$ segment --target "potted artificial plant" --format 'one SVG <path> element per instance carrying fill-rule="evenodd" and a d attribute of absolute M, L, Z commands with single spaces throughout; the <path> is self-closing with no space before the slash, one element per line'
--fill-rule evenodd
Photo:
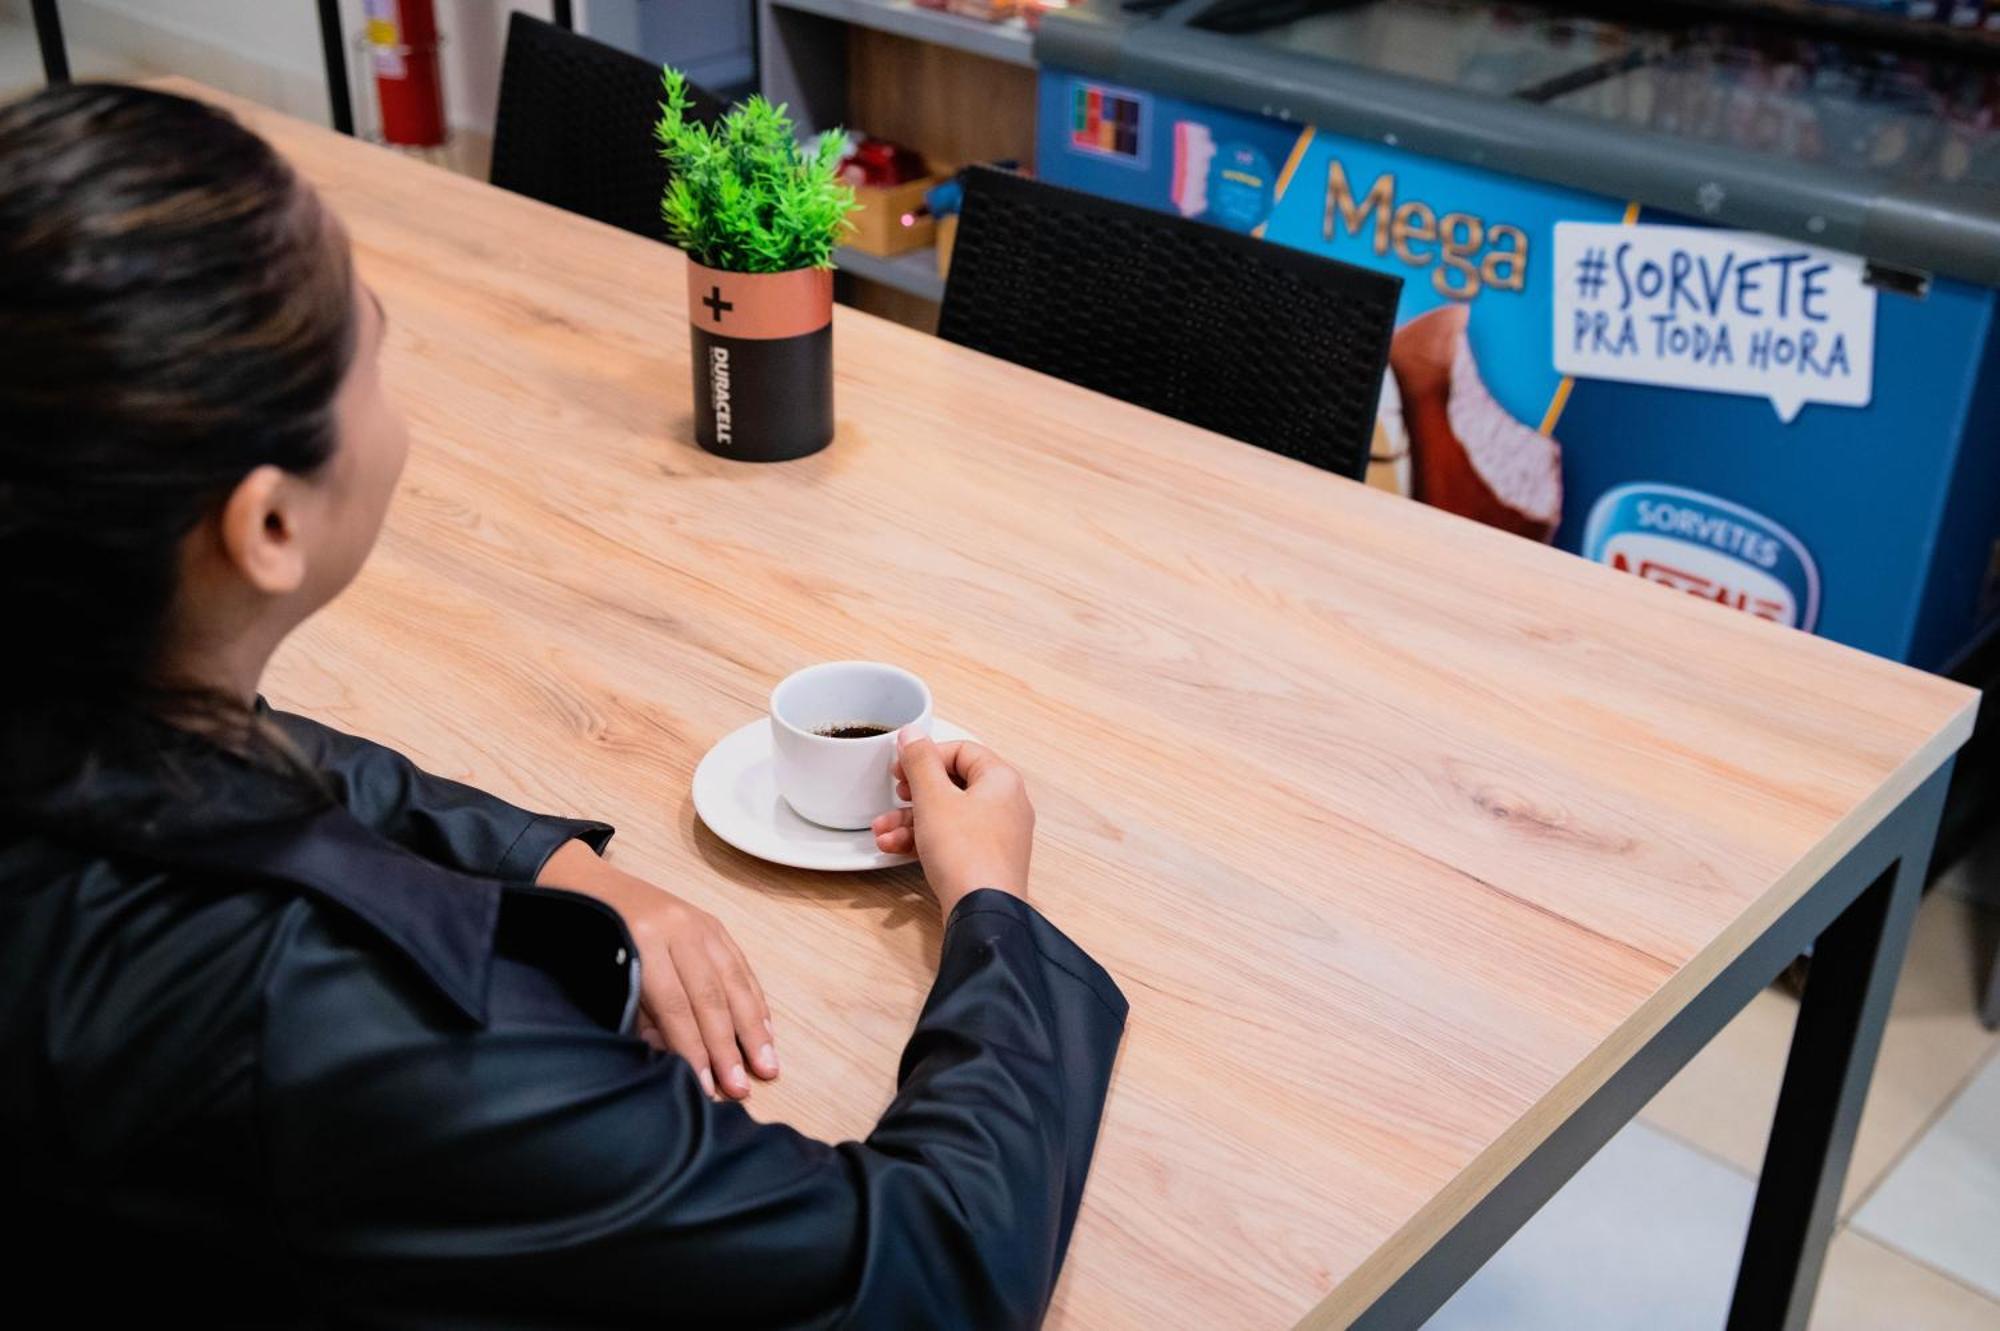
<path fill-rule="evenodd" d="M 823 449 L 833 434 L 831 334 L 832 257 L 854 203 L 853 191 L 836 177 L 842 137 L 827 134 L 815 149 L 801 147 L 785 110 L 756 95 L 731 109 L 712 127 L 689 120 L 685 76 L 669 68 L 663 75 L 665 97 L 654 133 L 672 173 L 660 206 L 670 238 L 686 252 L 697 442 L 711 453 L 744 460 L 779 462 Z"/>

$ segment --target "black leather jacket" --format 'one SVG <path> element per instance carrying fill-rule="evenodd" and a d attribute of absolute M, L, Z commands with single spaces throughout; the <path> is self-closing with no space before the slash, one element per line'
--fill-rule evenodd
<path fill-rule="evenodd" d="M 966 1327 L 1033 1325 L 1044 1312 L 1079 1203 L 1126 1004 L 1107 974 L 1027 905 L 990 890 L 966 897 L 947 926 L 939 975 L 902 1060 L 899 1091 L 866 1141 L 828 1145 L 705 1099 L 687 1064 L 632 1037 L 638 972 L 622 921 L 594 900 L 530 885 L 549 853 L 574 836 L 602 849 L 610 827 L 531 813 L 416 769 L 398 754 L 300 719 L 273 716 L 330 780 L 323 799 L 209 747 L 188 743 L 166 771 L 101 768 L 0 822 L 0 1165 L 12 1242 L 9 1304 L 60 1310 L 73 1326 L 119 1311 L 208 1325 Z"/>

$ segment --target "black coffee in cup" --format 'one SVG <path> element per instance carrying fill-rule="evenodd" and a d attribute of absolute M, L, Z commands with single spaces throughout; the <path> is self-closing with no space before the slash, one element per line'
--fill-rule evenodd
<path fill-rule="evenodd" d="M 911 727 L 928 734 L 932 721 L 932 700 L 927 686 L 908 671 L 878 662 L 847 660 L 810 666 L 787 677 L 773 689 L 770 702 L 772 769 L 779 795 L 802 819 L 831 829 L 860 830 L 898 803 L 892 774 L 900 728 Z"/>

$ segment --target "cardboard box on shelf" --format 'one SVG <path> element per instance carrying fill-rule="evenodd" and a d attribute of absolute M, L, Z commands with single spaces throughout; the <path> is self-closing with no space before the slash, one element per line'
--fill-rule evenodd
<path fill-rule="evenodd" d="M 855 186 L 857 209 L 849 216 L 853 227 L 844 243 L 858 250 L 878 256 L 891 256 L 927 246 L 933 242 L 935 230 L 933 220 L 924 209 L 924 195 L 943 175 L 929 175 L 894 186 Z"/>
<path fill-rule="evenodd" d="M 954 14 L 987 22 L 1000 22 L 1015 16 L 1022 8 L 1020 0 L 948 0 L 944 7 Z"/>
<path fill-rule="evenodd" d="M 948 278 L 952 250 L 958 223 L 958 215 L 954 213 L 937 219 L 935 225 L 935 247 L 938 275 L 942 278 Z"/>

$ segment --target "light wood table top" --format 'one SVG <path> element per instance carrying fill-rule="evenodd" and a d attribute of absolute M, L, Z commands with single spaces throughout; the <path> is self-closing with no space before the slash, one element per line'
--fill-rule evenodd
<path fill-rule="evenodd" d="M 234 102 L 338 210 L 391 319 L 385 374 L 413 421 L 414 453 L 377 556 L 349 595 L 287 645 L 267 684 L 275 702 L 399 745 L 430 767 L 532 805 L 615 821 L 618 860 L 720 915 L 751 956 L 774 1003 L 786 1074 L 751 1109 L 830 1139 L 864 1134 L 891 1096 L 897 1056 L 932 976 L 939 929 L 913 869 L 839 878 L 770 867 L 723 846 L 693 816 L 689 778 L 709 744 L 762 712 L 770 685 L 800 664 L 843 656 L 894 660 L 928 678 L 939 709 L 1022 766 L 1041 814 L 1033 899 L 1116 976 L 1133 1005 L 1088 1195 L 1049 1325 L 1066 1328 L 1338 1325 L 1360 1311 L 1968 734 L 1977 697 L 1966 689 L 1460 520 L 845 309 L 835 317 L 838 438 L 821 456 L 771 467 L 727 463 L 694 448 L 680 254 L 671 249 Z"/>

